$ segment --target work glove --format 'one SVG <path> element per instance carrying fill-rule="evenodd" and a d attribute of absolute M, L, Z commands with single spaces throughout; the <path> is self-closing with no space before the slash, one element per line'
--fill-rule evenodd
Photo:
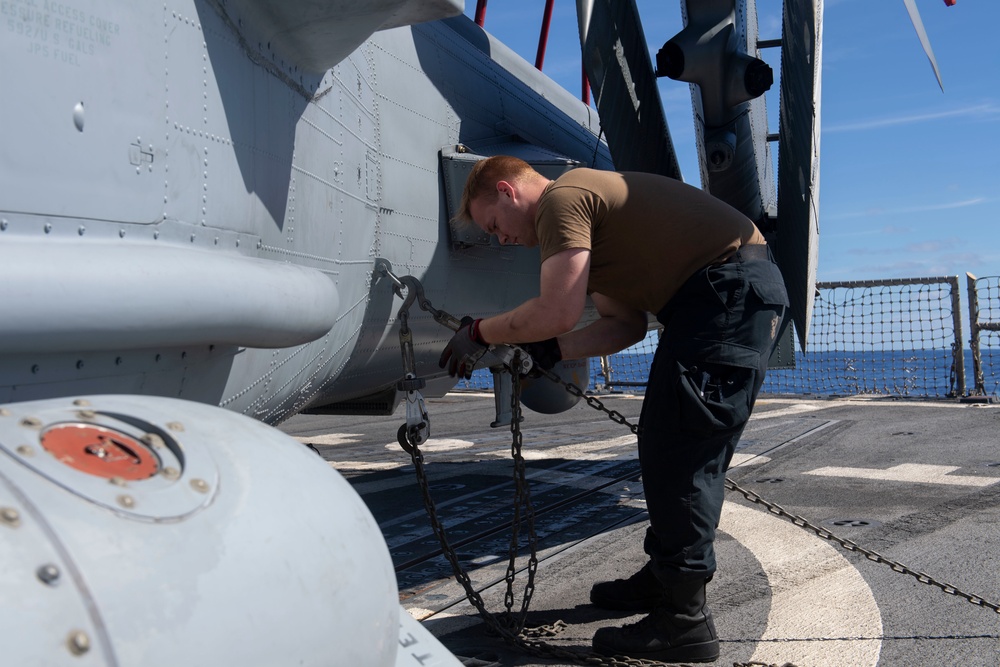
<path fill-rule="evenodd" d="M 488 346 L 481 338 L 478 330 L 481 319 L 474 319 L 468 315 L 461 319 L 461 326 L 453 336 L 443 351 L 439 360 L 439 367 L 448 369 L 448 374 L 453 377 L 461 376 L 469 380 L 476 362 L 487 352 Z"/>
<path fill-rule="evenodd" d="M 533 361 L 533 368 L 528 374 L 529 377 L 537 377 L 542 375 L 534 369 L 541 368 L 545 370 L 552 370 L 556 363 L 562 360 L 562 354 L 557 339 L 554 337 L 543 341 L 530 343 L 518 344 L 522 349 L 530 355 Z"/>

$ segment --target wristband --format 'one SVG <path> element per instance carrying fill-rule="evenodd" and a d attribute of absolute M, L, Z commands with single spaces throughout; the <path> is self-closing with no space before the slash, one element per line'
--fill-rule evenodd
<path fill-rule="evenodd" d="M 470 333 L 473 340 L 478 343 L 484 345 L 490 345 L 483 338 L 480 332 L 480 323 L 482 322 L 482 318 L 477 318 L 479 319 L 475 319 L 470 328 Z"/>

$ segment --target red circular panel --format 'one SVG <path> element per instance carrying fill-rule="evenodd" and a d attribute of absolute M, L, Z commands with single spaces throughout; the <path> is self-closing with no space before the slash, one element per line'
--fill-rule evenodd
<path fill-rule="evenodd" d="M 128 480 L 148 479 L 159 471 L 159 460 L 155 453 L 144 444 L 126 434 L 104 427 L 81 423 L 55 425 L 45 430 L 41 435 L 41 445 L 61 462 L 77 470 L 103 478 L 119 477 Z"/>

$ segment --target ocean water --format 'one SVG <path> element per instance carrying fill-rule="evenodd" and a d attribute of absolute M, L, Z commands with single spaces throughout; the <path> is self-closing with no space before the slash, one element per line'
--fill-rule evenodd
<path fill-rule="evenodd" d="M 951 396 L 956 389 L 951 350 L 883 350 L 879 351 L 829 351 L 796 353 L 796 369 L 772 369 L 768 371 L 762 391 L 766 393 L 783 394 L 857 395 L 862 394 L 939 397 Z M 611 385 L 627 376 L 630 381 L 646 382 L 651 353 L 611 355 L 610 363 L 612 370 Z M 972 386 L 972 354 L 965 351 L 966 385 Z M 591 384 L 603 382 L 599 362 L 591 367 Z"/>
<path fill-rule="evenodd" d="M 965 349 L 965 389 L 956 387 L 956 371 L 950 350 L 933 350 L 889 350 L 796 352 L 796 369 L 773 369 L 768 371 L 762 392 L 773 394 L 864 395 L 887 395 L 917 397 L 946 397 L 966 394 L 974 385 L 972 352 Z M 640 391 L 648 378 L 648 369 L 653 355 L 651 346 L 648 351 L 618 353 L 608 357 L 609 377 L 602 375 L 600 358 L 591 359 L 589 391 Z M 987 394 L 997 395 L 1000 390 L 1000 364 L 994 366 L 993 358 L 984 352 L 984 383 Z M 476 371 L 471 381 L 463 382 L 464 387 L 477 389 L 492 389 L 492 378 L 488 371 Z"/>

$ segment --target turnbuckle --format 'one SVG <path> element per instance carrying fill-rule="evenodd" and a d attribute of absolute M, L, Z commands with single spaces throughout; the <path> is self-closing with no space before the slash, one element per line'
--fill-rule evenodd
<path fill-rule="evenodd" d="M 412 336 L 408 323 L 409 311 L 415 303 L 423 310 L 431 314 L 436 322 L 453 331 L 458 331 L 462 325 L 460 320 L 443 310 L 435 308 L 426 296 L 421 282 L 412 275 L 399 277 L 394 274 L 388 261 L 380 258 L 375 261 L 375 279 L 388 278 L 393 284 L 393 292 L 404 301 L 398 312 L 400 324 L 400 341 L 404 372 L 404 377 L 397 385 L 397 389 L 406 393 L 406 407 L 407 420 L 397 432 L 397 439 L 404 450 L 410 453 L 413 447 L 423 444 L 430 436 L 429 418 L 421 392 L 427 383 L 416 375 Z M 521 375 L 527 374 L 534 366 L 530 356 L 518 346 L 500 345 L 489 345 L 488 353 L 496 359 L 489 367 L 505 366 Z M 509 424 L 510 414 L 506 408 L 507 400 L 503 400 L 503 410 L 499 401 L 497 405 L 497 420 L 490 425 L 494 427 Z M 509 389 L 502 393 L 501 399 L 509 399 Z"/>
<path fill-rule="evenodd" d="M 402 424 L 397 433 L 397 439 L 402 448 L 411 454 L 413 447 L 422 445 L 430 436 L 429 418 L 422 395 L 419 390 L 425 386 L 425 381 L 419 378 L 414 377 L 412 373 L 407 373 L 405 378 L 397 384 L 398 388 L 406 392 L 406 423 Z"/>
<path fill-rule="evenodd" d="M 392 273 L 387 261 L 379 259 L 376 263 L 375 271 L 377 277 L 387 277 L 394 283 L 393 288 L 396 294 L 403 298 L 402 289 L 407 291 L 403 304 L 398 313 L 400 324 L 399 336 L 405 377 L 397 383 L 397 390 L 405 392 L 406 404 L 406 422 L 402 424 L 397 432 L 397 441 L 404 450 L 412 454 L 414 448 L 426 442 L 430 435 L 430 424 L 424 400 L 420 390 L 426 386 L 426 381 L 416 376 L 413 348 L 412 333 L 408 325 L 409 309 L 417 298 L 422 296 L 422 287 L 416 279 L 409 275 L 401 279 Z"/>

